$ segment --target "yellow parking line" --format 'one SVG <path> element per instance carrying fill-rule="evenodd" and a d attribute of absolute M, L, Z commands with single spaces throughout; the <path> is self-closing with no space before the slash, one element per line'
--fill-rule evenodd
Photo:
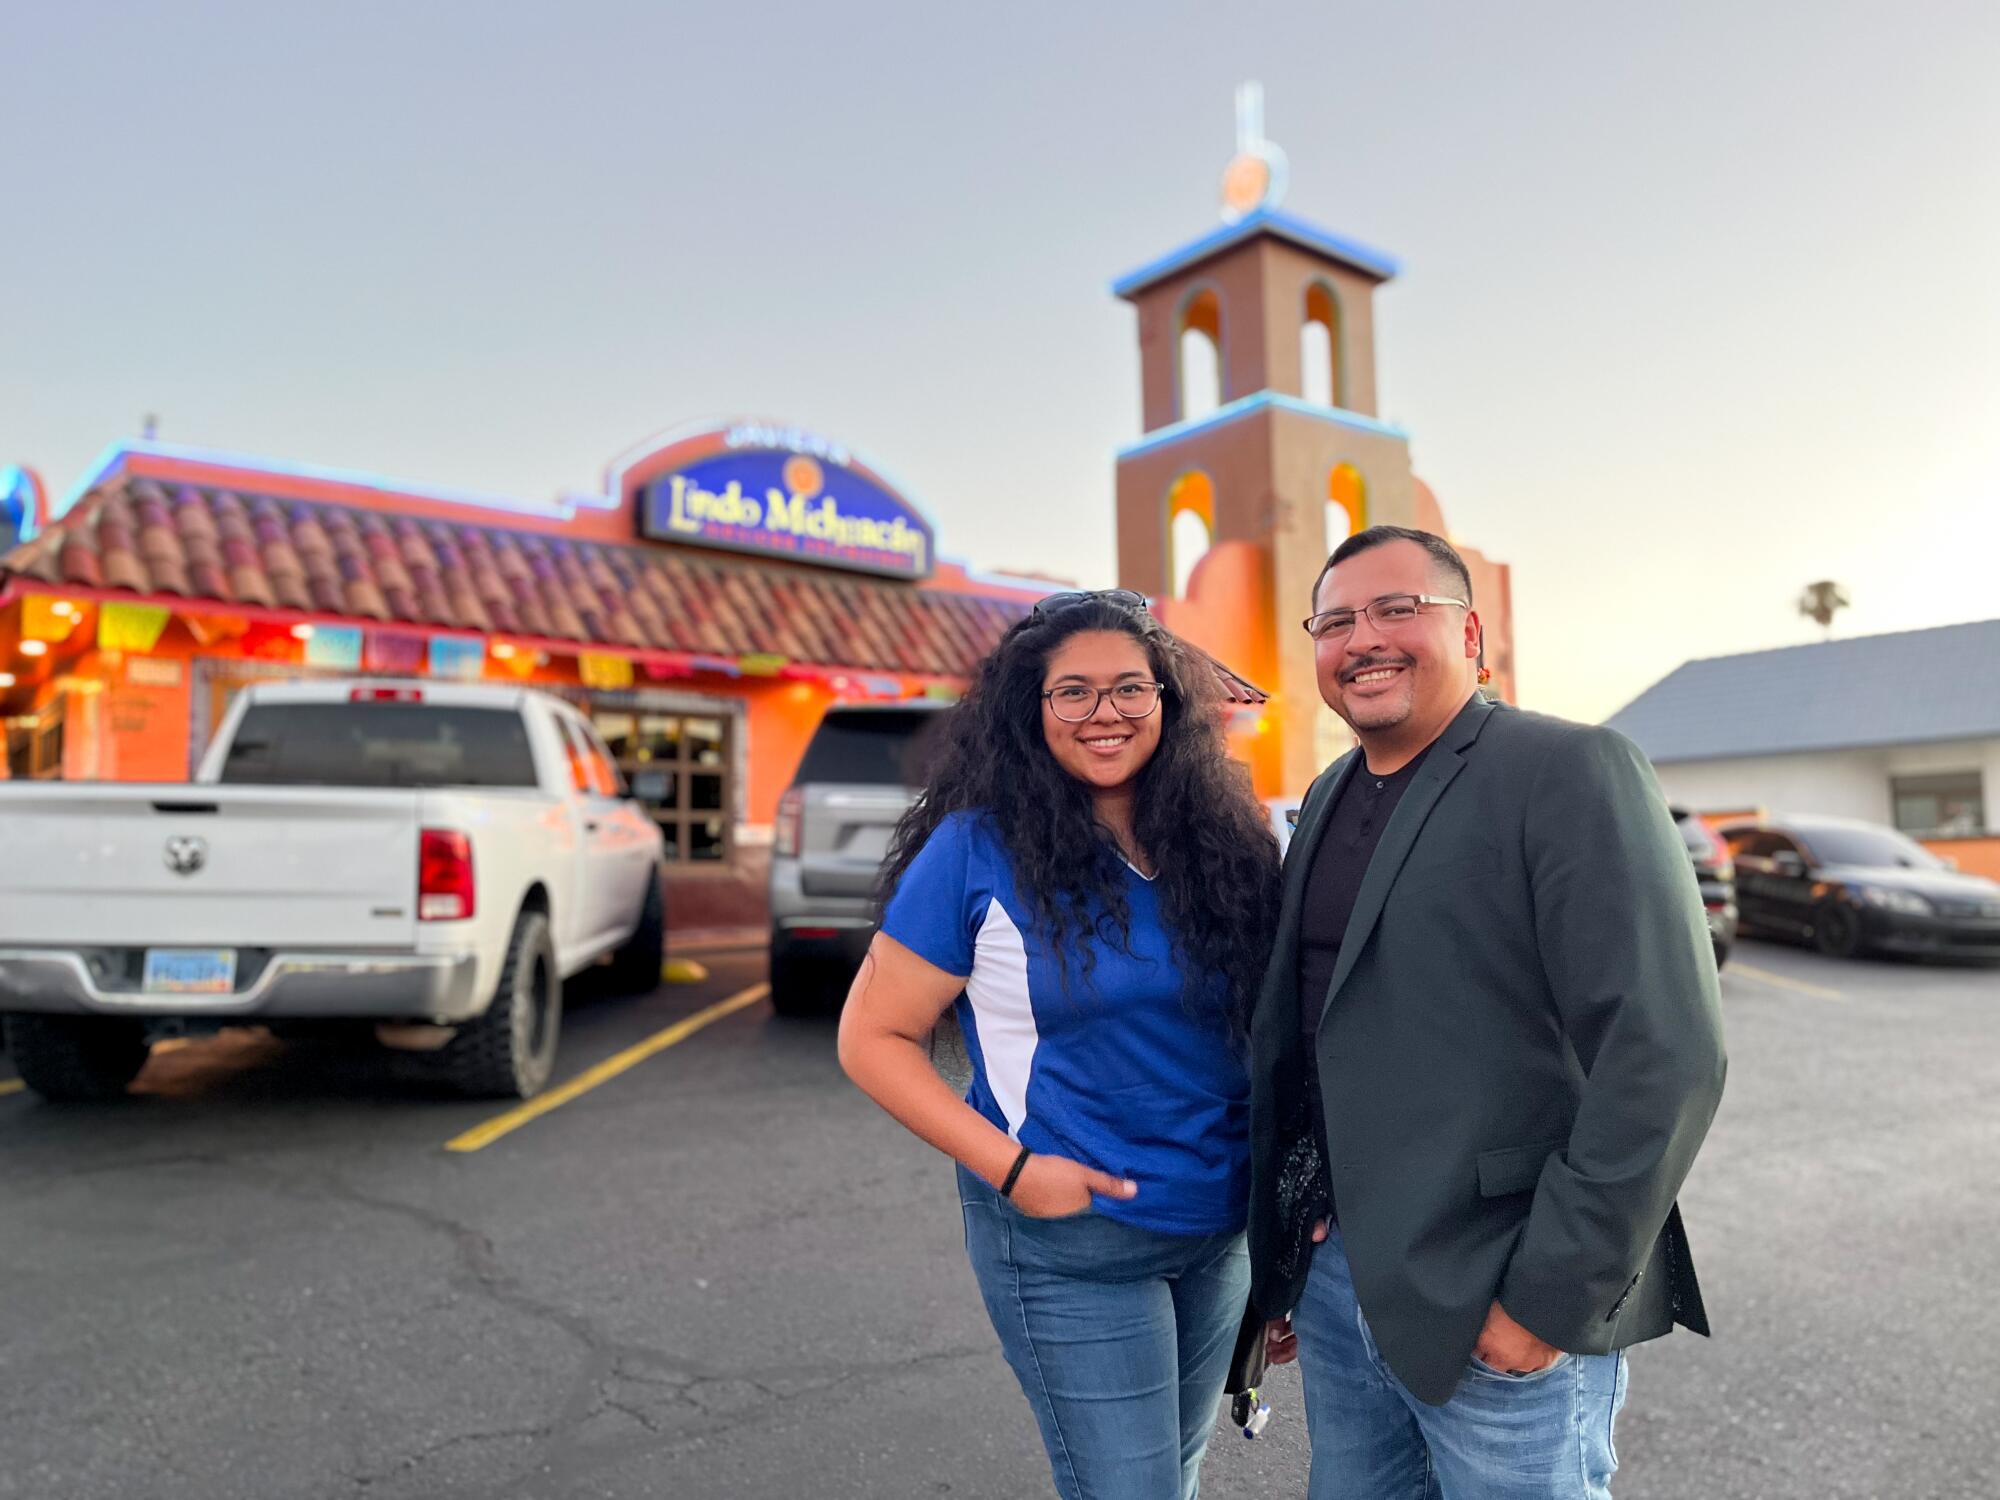
<path fill-rule="evenodd" d="M 1844 993 L 1772 973 L 1740 962 L 1730 964 L 1728 971 L 1740 974 L 1755 981 L 1820 999 L 1838 1001 L 1847 999 Z"/>
<path fill-rule="evenodd" d="M 712 1023 L 762 1000 L 769 993 L 769 983 L 759 983 L 680 1021 L 596 1065 L 571 1080 L 465 1132 L 447 1142 L 445 1149 L 457 1152 L 474 1152 L 626 1071 L 655 1054 L 681 1042 Z"/>
<path fill-rule="evenodd" d="M 0 1097 L 22 1091 L 26 1087 L 21 1079 L 0 1080 Z"/>

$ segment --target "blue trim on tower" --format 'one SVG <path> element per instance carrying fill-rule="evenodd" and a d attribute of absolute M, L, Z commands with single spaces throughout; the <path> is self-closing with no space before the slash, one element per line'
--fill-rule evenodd
<path fill-rule="evenodd" d="M 1385 281 L 1396 275 L 1402 267 L 1393 257 L 1294 216 L 1271 210 L 1262 210 L 1232 225 L 1224 226 L 1128 274 L 1113 283 L 1113 294 L 1124 298 L 1235 245 L 1267 232 Z"/>
<path fill-rule="evenodd" d="M 1116 456 L 1122 460 L 1206 430 L 1223 425 L 1262 410 L 1274 408 L 1380 436 L 1407 442 L 1409 435 L 1405 429 L 1354 412 L 1313 404 L 1279 392 L 1264 390 L 1236 400 L 1203 417 L 1182 421 L 1157 429 L 1118 449 Z"/>

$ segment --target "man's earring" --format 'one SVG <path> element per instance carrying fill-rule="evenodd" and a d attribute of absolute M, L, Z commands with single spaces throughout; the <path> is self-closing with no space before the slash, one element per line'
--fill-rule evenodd
<path fill-rule="evenodd" d="M 1477 681 L 1479 685 L 1484 686 L 1491 681 L 1493 675 L 1490 669 L 1483 666 L 1478 669 L 1477 676 Z"/>

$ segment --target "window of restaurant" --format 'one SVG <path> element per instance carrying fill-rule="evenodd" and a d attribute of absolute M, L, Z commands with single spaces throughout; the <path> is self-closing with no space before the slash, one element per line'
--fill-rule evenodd
<path fill-rule="evenodd" d="M 4 728 L 4 749 L 8 777 L 15 780 L 58 779 L 64 775 L 64 715 L 62 703 L 59 699 L 43 712 L 6 721 Z"/>
<path fill-rule="evenodd" d="M 1892 778 L 1892 798 L 1896 828 L 1905 833 L 1922 836 L 1978 835 L 1988 831 L 1981 773 L 1977 769 L 1947 774 Z"/>
<path fill-rule="evenodd" d="M 734 742 L 738 727 L 728 714 L 594 708 L 591 717 L 635 797 L 660 826 L 665 839 L 664 858 L 671 863 L 703 865 L 725 864 L 732 856 L 734 816 L 739 782 Z"/>

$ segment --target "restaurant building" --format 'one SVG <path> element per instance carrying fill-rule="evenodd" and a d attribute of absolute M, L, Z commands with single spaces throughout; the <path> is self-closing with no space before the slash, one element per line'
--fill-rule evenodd
<path fill-rule="evenodd" d="M 937 557 L 934 527 L 904 491 L 845 446 L 784 424 L 742 419 L 662 436 L 614 460 L 599 491 L 546 503 L 487 497 L 143 442 L 117 444 L 56 504 L 29 470 L 0 472 L 0 718 L 7 726 L 7 774 L 175 781 L 190 775 L 237 690 L 256 680 L 356 673 L 529 683 L 570 697 L 590 714 L 667 838 L 673 920 L 681 928 L 761 923 L 774 810 L 828 704 L 958 694 L 985 653 L 1053 584 L 983 575 Z M 1409 434 L 1378 414 L 1374 295 L 1399 269 L 1390 257 L 1282 211 L 1284 154 L 1263 137 L 1258 96 L 1239 97 L 1238 153 L 1224 176 L 1223 223 L 1113 284 L 1137 314 L 1142 434 L 1116 453 L 1117 581 L 1148 596 L 1161 620 L 1219 664 L 1230 746 L 1264 799 L 1289 807 L 1354 738 L 1319 698 L 1312 643 L 1300 628 L 1320 563 L 1350 532 L 1385 522 L 1450 534 L 1436 497 L 1413 470 Z M 1510 568 L 1457 540 L 1471 574 L 1493 697 L 1516 699 Z"/>
<path fill-rule="evenodd" d="M 774 807 L 829 703 L 958 695 L 981 657 L 1050 585 L 982 575 L 938 558 L 932 522 L 883 472 L 840 444 L 780 423 L 736 421 L 663 436 L 615 460 L 600 492 L 548 504 L 456 492 L 139 441 L 113 446 L 64 500 L 51 504 L 32 472 L 7 470 L 0 495 L 0 708 L 10 777 L 184 781 L 240 688 L 258 680 L 365 674 L 526 683 L 561 694 L 586 708 L 665 836 L 677 926 L 729 926 L 759 923 Z"/>

